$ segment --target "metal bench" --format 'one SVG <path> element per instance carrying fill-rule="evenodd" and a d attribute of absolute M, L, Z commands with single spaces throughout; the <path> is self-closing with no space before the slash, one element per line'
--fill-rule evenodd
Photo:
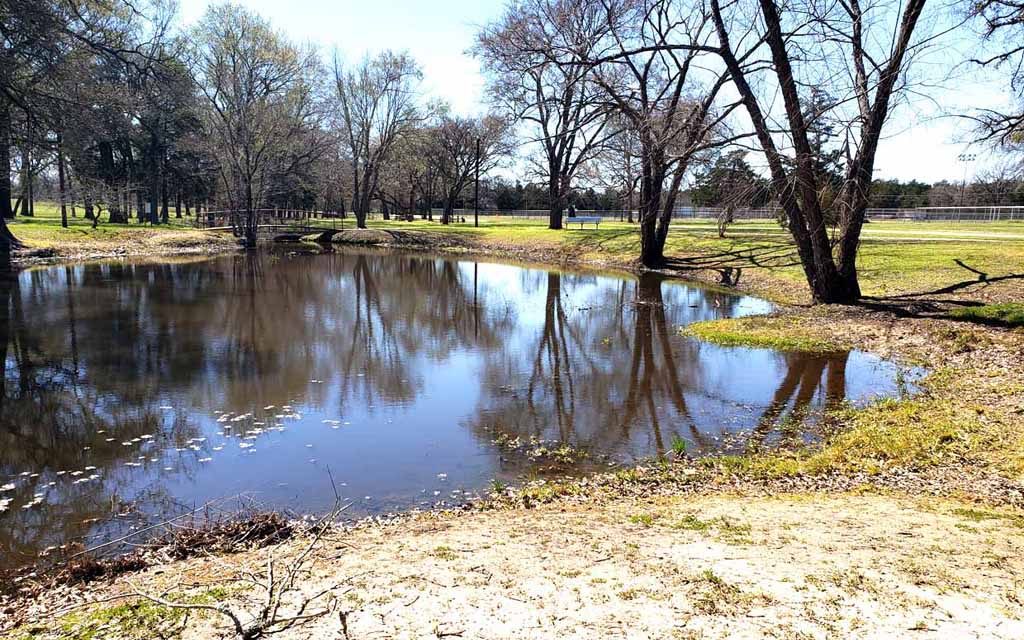
<path fill-rule="evenodd" d="M 584 224 L 594 224 L 597 229 L 602 221 L 602 218 L 597 216 L 577 216 L 575 217 L 565 217 L 566 224 L 580 224 L 580 228 L 582 231 Z"/>

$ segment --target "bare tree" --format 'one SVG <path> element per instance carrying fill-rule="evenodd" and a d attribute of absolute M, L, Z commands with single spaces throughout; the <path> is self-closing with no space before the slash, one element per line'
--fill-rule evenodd
<path fill-rule="evenodd" d="M 985 110 L 976 116 L 980 126 L 982 138 L 1005 147 L 1021 147 L 1024 143 L 1024 3 L 1019 0 L 982 0 L 971 5 L 972 11 L 984 25 L 984 35 L 989 44 L 997 48 L 993 54 L 973 60 L 983 66 L 1008 68 L 1010 88 L 1018 109 L 1005 111 Z"/>
<path fill-rule="evenodd" d="M 419 83 L 423 73 L 409 54 L 386 51 L 373 58 L 366 58 L 356 67 L 345 69 L 336 54 L 334 61 L 335 89 L 342 135 L 348 146 L 352 185 L 352 208 L 356 216 L 358 227 L 365 228 L 371 201 L 375 194 L 382 165 L 389 160 L 398 141 L 422 122 L 423 117 L 417 103 Z"/>
<path fill-rule="evenodd" d="M 496 167 L 510 151 L 508 124 L 500 118 L 493 116 L 478 118 L 469 118 L 454 116 L 444 113 L 429 131 L 428 150 L 431 172 L 440 184 L 445 205 L 441 223 L 449 225 L 456 201 L 470 184 L 476 173 L 478 166 L 480 175 L 484 175 Z"/>
<path fill-rule="evenodd" d="M 421 208 L 420 203 L 426 206 L 429 189 L 428 181 L 430 165 L 429 154 L 429 129 L 421 128 L 404 135 L 396 144 L 394 151 L 394 158 L 380 168 L 375 196 L 382 204 L 386 220 L 391 213 L 402 214 L 407 221 Z"/>
<path fill-rule="evenodd" d="M 639 160 L 642 155 L 640 143 L 636 132 L 626 120 L 616 113 L 611 123 L 614 133 L 610 139 L 600 150 L 593 161 L 584 167 L 582 177 L 587 182 L 615 190 L 619 195 L 623 214 L 620 219 L 624 218 L 630 223 L 634 223 L 634 207 L 636 203 L 641 171 Z"/>
<path fill-rule="evenodd" d="M 566 34 L 594 32 L 593 23 L 599 21 L 600 13 L 586 10 L 581 0 L 520 0 L 507 8 L 503 18 L 479 31 L 475 50 L 490 77 L 489 90 L 494 102 L 513 119 L 529 123 L 534 130 L 527 140 L 539 145 L 542 151 L 539 164 L 548 186 L 549 204 L 549 229 L 561 229 L 573 180 L 581 166 L 596 155 L 609 138 L 609 109 L 602 93 L 591 77 L 591 69 L 583 62 L 592 54 L 590 41 L 570 47 L 559 44 L 559 38 Z"/>
<path fill-rule="evenodd" d="M 858 0 L 829 3 L 806 0 L 790 3 L 766 0 L 720 4 L 719 0 L 709 0 L 719 43 L 713 48 L 720 54 L 741 97 L 769 168 L 773 194 L 778 200 L 796 245 L 814 301 L 821 303 L 851 303 L 861 296 L 855 264 L 873 176 L 875 157 L 884 124 L 907 85 L 906 72 L 916 52 L 928 43 L 928 38 L 914 38 L 926 0 L 908 0 L 904 3 L 881 1 L 864 5 Z M 821 149 L 815 149 L 810 138 L 815 118 L 830 117 L 844 125 L 846 142 L 842 187 L 832 202 L 833 214 L 820 196 L 824 188 L 819 170 Z M 826 88 L 834 98 L 827 114 L 808 109 L 812 87 Z M 834 237 L 829 236 L 829 217 L 838 222 Z M 774 112 L 781 95 L 782 114 Z"/>
<path fill-rule="evenodd" d="M 573 33 L 564 38 L 567 46 L 577 46 L 576 52 L 593 70 L 593 81 L 604 90 L 608 100 L 636 135 L 640 148 L 639 201 L 638 205 L 641 241 L 640 262 L 647 267 L 657 268 L 665 264 L 664 249 L 680 186 L 694 159 L 702 152 L 736 139 L 721 135 L 726 121 L 739 103 L 716 108 L 716 102 L 729 77 L 711 55 L 714 32 L 709 15 L 702 6 L 663 0 L 600 0 L 601 21 L 575 20 L 572 24 L 595 25 L 594 33 Z M 579 42 L 597 42 L 581 51 Z"/>
<path fill-rule="evenodd" d="M 141 66 L 151 61 L 144 52 L 146 36 L 162 37 L 164 24 L 146 16 L 159 14 L 156 8 L 121 0 L 102 2 L 85 2 L 74 0 L 5 0 L 0 11 L 0 249 L 7 251 L 20 245 L 7 226 L 5 220 L 13 217 L 10 150 L 14 139 L 16 121 L 24 122 L 30 134 L 38 128 L 63 137 L 63 121 L 70 99 L 59 87 L 59 78 L 66 77 L 70 66 L 88 69 L 100 59 L 115 59 L 122 65 Z M 48 156 L 56 145 L 41 137 L 32 144 L 44 143 Z M 154 23 L 148 34 L 140 25 L 146 21 Z M 33 177 L 30 165 L 27 176 Z M 26 147 L 26 157 L 32 151 Z"/>
<path fill-rule="evenodd" d="M 313 49 L 296 47 L 259 16 L 238 6 L 226 4 L 211 7 L 193 33 L 192 69 L 207 104 L 205 124 L 209 152 L 217 159 L 219 176 L 233 213 L 233 225 L 247 246 L 255 246 L 259 222 L 258 208 L 267 200 L 276 181 L 311 165 L 324 153 L 326 146 L 318 136 L 321 129 L 322 108 L 315 91 L 322 70 Z"/>

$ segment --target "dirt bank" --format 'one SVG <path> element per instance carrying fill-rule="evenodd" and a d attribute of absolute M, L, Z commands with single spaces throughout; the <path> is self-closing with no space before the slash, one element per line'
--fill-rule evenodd
<path fill-rule="evenodd" d="M 12 263 L 17 266 L 28 266 L 126 258 L 162 258 L 178 256 L 199 256 L 214 255 L 237 251 L 239 247 L 237 241 L 231 235 L 187 230 L 172 230 L 156 232 L 146 228 L 121 230 L 113 237 L 94 237 L 85 236 L 71 240 L 48 242 L 43 246 L 30 246 L 12 253 Z"/>

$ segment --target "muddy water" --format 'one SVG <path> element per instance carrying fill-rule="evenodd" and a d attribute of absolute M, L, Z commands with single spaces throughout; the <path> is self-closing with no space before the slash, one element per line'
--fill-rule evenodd
<path fill-rule="evenodd" d="M 175 264 L 110 263 L 41 269 L 12 274 L 0 280 L 0 381 L 0 567 L 21 564 L 48 547 L 78 539 L 92 545 L 202 506 L 202 514 L 236 511 L 240 506 L 307 512 L 328 508 L 339 491 L 356 515 L 463 500 L 500 481 L 556 471 L 598 468 L 659 454 L 682 442 L 691 454 L 747 451 L 815 438 L 814 415 L 830 405 L 898 394 L 902 377 L 895 366 L 858 352 L 829 357 L 707 345 L 679 335 L 679 328 L 695 321 L 765 312 L 770 304 L 647 275 L 638 279 L 386 252 L 347 250 L 320 256 L 278 251 Z"/>

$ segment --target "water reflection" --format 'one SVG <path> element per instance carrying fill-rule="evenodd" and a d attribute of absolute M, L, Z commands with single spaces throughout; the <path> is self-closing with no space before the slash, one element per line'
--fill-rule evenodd
<path fill-rule="evenodd" d="M 766 446 L 809 437 L 803 419 L 830 404 L 896 393 L 894 367 L 862 354 L 821 357 L 709 346 L 677 335 L 678 327 L 695 321 L 767 310 L 763 302 L 643 276 L 636 280 L 362 250 L 320 255 L 259 253 L 173 264 L 103 263 L 0 274 L 0 565 L 20 563 L 47 546 L 86 536 L 89 542 L 109 539 L 159 518 L 205 505 L 234 508 L 225 498 L 244 493 L 263 507 L 314 511 L 334 501 L 327 468 L 360 514 L 458 498 L 482 488 L 492 477 L 528 473 L 535 462 L 508 455 L 494 440 L 555 440 L 623 460 L 660 453 L 680 436 L 698 452 Z"/>

